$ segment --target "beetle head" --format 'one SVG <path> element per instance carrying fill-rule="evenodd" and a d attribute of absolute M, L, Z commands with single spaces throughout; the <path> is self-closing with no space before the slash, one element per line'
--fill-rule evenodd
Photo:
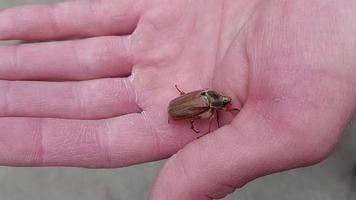
<path fill-rule="evenodd" d="M 210 105 L 212 107 L 219 109 L 225 108 L 228 104 L 230 104 L 232 99 L 230 97 L 226 96 L 224 96 L 220 94 L 215 91 L 212 90 L 202 91 L 201 95 L 206 97 L 207 98 Z"/>
<path fill-rule="evenodd" d="M 225 108 L 226 105 L 231 103 L 232 99 L 230 97 L 226 96 L 221 96 L 221 100 L 223 103 Z"/>

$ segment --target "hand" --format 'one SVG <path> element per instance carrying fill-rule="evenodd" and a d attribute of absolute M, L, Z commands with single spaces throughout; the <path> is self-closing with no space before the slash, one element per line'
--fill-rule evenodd
<path fill-rule="evenodd" d="M 351 1 L 295 1 L 199 0 L 195 1 L 183 0 L 115 0 L 87 1 L 83 0 L 43 6 L 25 6 L 0 12 L 0 39 L 39 40 L 80 39 L 0 47 L 0 144 L 0 161 L 2 165 L 21 166 L 53 166 L 118 167 L 171 157 L 159 175 L 150 196 L 154 200 L 202 199 L 220 198 L 258 177 L 276 172 L 313 164 L 322 160 L 330 153 L 341 136 L 343 130 L 356 111 L 356 47 L 355 2 Z M 189 123 L 179 122 L 168 124 L 166 109 L 169 101 L 178 95 L 174 87 L 176 83 L 184 92 L 208 87 L 218 90 L 231 97 L 243 110 L 235 117 L 224 117 L 225 126 L 197 140 L 195 135 L 189 128 Z M 207 121 L 197 126 L 202 130 L 207 127 Z"/>

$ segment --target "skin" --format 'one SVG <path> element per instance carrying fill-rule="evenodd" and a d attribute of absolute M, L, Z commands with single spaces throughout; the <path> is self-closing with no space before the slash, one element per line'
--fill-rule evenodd
<path fill-rule="evenodd" d="M 120 167 L 170 157 L 155 181 L 149 199 L 154 200 L 181 200 L 186 199 L 203 200 L 223 197 L 256 178 L 273 173 L 314 164 L 326 158 L 340 139 L 343 131 L 355 113 L 356 107 L 356 2 L 352 0 L 333 1 L 329 0 L 270 1 L 256 0 L 112 0 L 90 1 L 85 0 L 51 5 L 18 7 L 0 12 L 0 40 L 49 40 L 53 42 L 0 47 L 0 164 L 12 166 L 71 166 L 99 168 L 104 167 Z M 183 90 L 188 91 L 204 88 L 213 88 L 231 97 L 237 107 L 243 107 L 238 115 L 223 114 L 225 126 L 197 140 L 185 123 L 167 124 L 167 108 L 169 101 L 178 95 L 173 84 L 178 84 Z M 208 121 L 198 123 L 197 128 L 206 127 Z M 74 37 L 82 40 L 64 41 Z"/>

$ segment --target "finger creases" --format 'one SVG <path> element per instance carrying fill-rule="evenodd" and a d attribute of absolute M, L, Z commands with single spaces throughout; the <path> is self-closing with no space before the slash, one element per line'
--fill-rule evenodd
<path fill-rule="evenodd" d="M 10 166 L 70 166 L 94 168 L 119 167 L 157 159 L 161 157 L 156 148 L 157 146 L 153 135 L 148 131 L 147 124 L 141 114 L 134 113 L 110 119 L 100 120 L 76 120 L 41 118 L 0 118 L 0 164 Z"/>
<path fill-rule="evenodd" d="M 30 40 L 47 40 L 63 38 L 69 38 L 86 37 L 106 35 L 125 35 L 131 33 L 135 28 L 139 19 L 140 13 L 140 8 L 135 1 L 129 0 L 103 1 L 90 1 L 83 0 L 79 1 L 66 2 L 49 5 L 27 5 L 8 9 L 0 12 L 0 39 L 7 39 Z"/>
<path fill-rule="evenodd" d="M 110 79 L 98 79 L 89 81 L 75 82 L 44 82 L 22 81 L 0 81 L 0 93 L 3 94 L 0 98 L 0 117 L 45 117 L 71 119 L 101 119 L 119 116 L 125 114 L 138 112 L 141 110 L 136 103 L 136 94 L 128 78 L 112 78 Z"/>
<path fill-rule="evenodd" d="M 129 36 L 110 36 L 108 37 L 100 37 L 88 39 L 72 41 L 29 44 L 25 44 L 12 46 L 0 46 L 0 79 L 7 80 L 47 80 L 51 81 L 58 80 L 84 80 L 98 78 L 120 77 L 127 76 L 131 73 L 132 65 L 132 55 Z"/>

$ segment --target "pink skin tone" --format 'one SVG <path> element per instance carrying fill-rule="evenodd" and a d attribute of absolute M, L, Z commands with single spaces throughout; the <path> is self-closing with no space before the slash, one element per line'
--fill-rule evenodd
<path fill-rule="evenodd" d="M 83 0 L 52 5 L 17 7 L 0 12 L 0 39 L 47 40 L 52 42 L 0 47 L 0 164 L 12 166 L 43 166 L 118 167 L 171 157 L 160 172 L 149 196 L 150 200 L 204 200 L 214 198 L 221 198 L 254 179 L 272 173 L 314 164 L 326 158 L 340 139 L 343 131 L 356 112 L 356 4 L 354 0 L 335 1 L 329 0 L 272 1 L 254 0 L 136 0 L 115 0 L 87 1 Z M 189 121 L 167 123 L 167 106 L 170 100 L 178 96 L 175 83 L 185 92 L 208 87 L 220 91 L 233 99 L 234 106 L 242 108 L 239 114 L 220 113 L 223 127 L 197 140 L 196 135 L 189 127 Z M 194 125 L 201 130 L 206 129 L 209 120 L 200 120 Z M 54 41 L 74 38 L 81 38 L 75 41 Z"/>

